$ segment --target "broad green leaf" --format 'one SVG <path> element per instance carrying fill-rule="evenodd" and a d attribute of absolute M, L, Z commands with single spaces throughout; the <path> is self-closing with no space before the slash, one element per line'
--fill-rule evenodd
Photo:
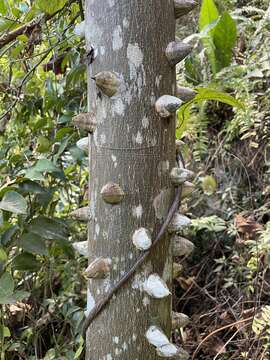
<path fill-rule="evenodd" d="M 218 19 L 219 15 L 219 13 L 214 1 L 215 0 L 203 0 L 201 7 L 199 23 L 199 30 L 202 31 L 205 27 L 209 25 Z"/>
<path fill-rule="evenodd" d="M 40 159 L 36 164 L 34 167 L 36 171 L 43 172 L 58 172 L 59 170 L 59 168 L 54 165 L 50 160 L 46 159 Z"/>
<path fill-rule="evenodd" d="M 51 147 L 51 143 L 49 139 L 43 136 L 40 136 L 37 140 L 37 151 L 40 153 L 45 153 L 49 151 Z"/>
<path fill-rule="evenodd" d="M 197 103 L 199 104 L 205 101 L 211 100 L 220 102 L 242 109 L 246 109 L 243 103 L 237 100 L 232 96 L 228 94 L 221 91 L 218 91 L 214 89 L 204 88 L 196 88 L 197 94 L 193 100 L 181 106 L 177 114 L 178 120 L 178 124 L 176 132 L 176 136 L 180 139 L 185 131 L 187 130 L 190 118 L 190 110 L 193 105 Z"/>
<path fill-rule="evenodd" d="M 10 337 L 11 335 L 9 328 L 5 326 L 1 325 L 0 328 L 0 334 L 1 338 L 3 338 Z"/>
<path fill-rule="evenodd" d="M 45 239 L 58 240 L 62 240 L 66 241 L 68 239 L 68 235 L 67 228 L 63 222 L 58 219 L 51 219 L 43 216 L 39 216 L 30 222 L 28 230 L 33 233 L 37 234 L 41 236 Z"/>
<path fill-rule="evenodd" d="M 23 196 L 18 193 L 14 191 L 8 191 L 3 197 L 3 198 L 0 203 L 0 209 L 14 213 L 19 214 L 26 214 L 27 212 L 27 203 Z"/>
<path fill-rule="evenodd" d="M 1 236 L 1 244 L 4 246 L 6 246 L 10 244 L 10 243 L 13 239 L 13 237 L 19 229 L 18 225 L 12 225 L 6 230 L 4 232 Z"/>
<path fill-rule="evenodd" d="M 3 298 L 0 297 L 0 304 L 15 304 L 16 302 L 21 301 L 26 298 L 29 297 L 30 293 L 29 292 L 18 290 L 20 291 L 15 291 L 14 293 L 7 297 Z"/>
<path fill-rule="evenodd" d="M 237 28 L 235 20 L 232 18 L 228 12 L 224 12 L 218 21 L 213 31 L 213 41 L 215 48 L 215 56 L 217 63 L 217 71 L 221 70 L 221 69 L 230 65 L 231 64 L 232 54 L 233 47 L 235 46 L 237 38 Z"/>
<path fill-rule="evenodd" d="M 46 189 L 36 182 L 29 180 L 25 180 L 18 186 L 20 186 L 20 190 L 25 193 L 30 193 L 37 194 L 46 193 L 47 191 Z"/>
<path fill-rule="evenodd" d="M 25 252 L 15 257 L 14 261 L 13 259 L 13 264 L 15 269 L 21 271 L 36 271 L 41 267 L 41 263 L 38 261 L 37 261 L 36 257 L 31 254 Z"/>
<path fill-rule="evenodd" d="M 47 256 L 48 255 L 48 251 L 46 245 L 46 244 L 43 238 L 37 234 L 31 233 L 27 233 L 22 235 L 19 245 L 27 252 L 35 254 L 43 255 Z"/>
<path fill-rule="evenodd" d="M 58 177 L 62 179 L 66 179 L 65 178 L 63 171 L 55 165 L 50 160 L 46 159 L 40 159 L 33 167 L 29 168 L 25 171 L 25 177 L 33 181 L 36 180 L 44 180 L 43 172 L 44 173 L 49 173 L 56 177 Z"/>
<path fill-rule="evenodd" d="M 14 281 L 10 273 L 6 272 L 1 276 L 0 281 L 0 303 L 1 303 L 7 298 L 11 296 L 14 290 Z"/>
<path fill-rule="evenodd" d="M 37 0 L 36 2 L 36 6 L 42 11 L 45 13 L 50 14 L 52 14 L 63 8 L 67 1 L 68 0 Z"/>
<path fill-rule="evenodd" d="M 197 88 L 196 90 L 198 93 L 194 99 L 191 101 L 196 102 L 198 102 L 206 100 L 212 100 L 221 102 L 238 108 L 245 109 L 245 107 L 243 103 L 237 100 L 232 96 L 226 93 L 214 89 L 206 88 Z"/>

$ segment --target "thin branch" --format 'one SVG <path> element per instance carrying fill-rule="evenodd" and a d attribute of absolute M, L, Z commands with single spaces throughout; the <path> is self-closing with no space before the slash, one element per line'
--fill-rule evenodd
<path fill-rule="evenodd" d="M 29 30 L 36 26 L 44 23 L 48 21 L 58 14 L 60 12 L 66 7 L 76 1 L 77 0 L 70 0 L 68 4 L 65 5 L 65 6 L 54 13 L 49 15 L 40 15 L 29 22 L 21 26 L 16 29 L 4 34 L 0 37 L 0 49 L 4 47 L 6 45 L 15 40 L 18 36 L 23 34 Z"/>

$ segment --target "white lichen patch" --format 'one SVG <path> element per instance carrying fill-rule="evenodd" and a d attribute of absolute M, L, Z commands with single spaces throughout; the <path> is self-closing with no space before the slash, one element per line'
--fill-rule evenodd
<path fill-rule="evenodd" d="M 123 46 L 122 30 L 120 25 L 117 25 L 113 32 L 113 38 L 112 45 L 113 51 L 120 50 Z"/>
<path fill-rule="evenodd" d="M 137 70 L 143 63 L 143 54 L 140 48 L 137 43 L 133 44 L 128 44 L 127 53 L 127 57 L 131 65 L 132 64 Z"/>
<path fill-rule="evenodd" d="M 168 296 L 171 294 L 166 284 L 160 277 L 158 274 L 151 274 L 148 278 L 144 283 L 143 287 L 145 292 L 149 293 L 147 294 L 155 298 L 160 299 Z"/>
<path fill-rule="evenodd" d="M 115 336 L 114 338 L 113 336 L 113 341 L 115 344 L 119 344 L 119 337 Z"/>
<path fill-rule="evenodd" d="M 112 355 L 110 353 L 106 355 L 106 360 L 113 360 Z"/>
<path fill-rule="evenodd" d="M 98 237 L 100 232 L 100 227 L 98 223 L 95 225 L 95 232 Z"/>
<path fill-rule="evenodd" d="M 158 168 L 158 175 L 161 176 L 163 175 L 161 174 L 168 173 L 170 168 L 170 164 L 169 160 L 164 160 L 160 162 L 159 161 Z"/>
<path fill-rule="evenodd" d="M 144 297 L 142 303 L 143 301 L 143 306 L 146 307 L 150 305 L 150 300 L 148 296 L 146 296 Z"/>
<path fill-rule="evenodd" d="M 123 21 L 123 26 L 124 28 L 128 28 L 129 26 L 129 20 L 126 18 L 124 18 Z"/>
<path fill-rule="evenodd" d="M 125 113 L 125 109 L 126 107 L 121 97 L 117 97 L 114 102 L 112 108 L 112 112 L 118 114 L 116 115 L 123 116 Z"/>
<path fill-rule="evenodd" d="M 152 243 L 152 241 L 150 231 L 142 227 L 142 228 L 139 229 L 135 231 L 132 237 L 132 241 L 135 246 L 138 250 L 147 250 L 151 247 Z"/>
<path fill-rule="evenodd" d="M 137 92 L 139 97 L 141 96 L 143 86 L 145 85 L 145 73 L 143 63 L 143 53 L 139 47 L 137 43 L 133 44 L 129 44 L 127 48 L 127 57 L 128 59 L 130 80 L 134 80 L 134 85 L 130 87 L 131 94 L 132 93 Z"/>
<path fill-rule="evenodd" d="M 101 134 L 100 139 L 100 144 L 102 145 L 106 144 L 106 135 L 105 134 Z"/>
<path fill-rule="evenodd" d="M 133 281 L 131 285 L 132 289 L 134 289 L 138 290 L 143 291 L 144 287 L 145 275 L 140 273 L 139 274 L 135 274 Z"/>
<path fill-rule="evenodd" d="M 115 4 L 115 0 L 108 0 L 108 4 L 111 9 Z"/>
<path fill-rule="evenodd" d="M 147 129 L 149 126 L 149 120 L 145 115 L 142 120 L 142 124 L 143 128 Z"/>
<path fill-rule="evenodd" d="M 155 79 L 155 84 L 157 88 L 159 88 L 161 80 L 162 80 L 162 75 L 157 75 Z"/>
<path fill-rule="evenodd" d="M 137 144 L 141 145 L 143 142 L 143 137 L 141 133 L 140 132 L 139 130 L 136 135 L 135 137 L 133 134 L 133 142 L 135 142 Z"/>
<path fill-rule="evenodd" d="M 168 338 L 159 327 L 155 326 L 150 326 L 145 335 L 149 343 L 158 348 L 162 347 L 163 346 L 171 344 Z"/>
<path fill-rule="evenodd" d="M 139 206 L 133 207 L 132 212 L 133 217 L 137 218 L 138 220 L 141 219 L 143 213 L 143 209 L 141 204 L 137 205 Z"/>

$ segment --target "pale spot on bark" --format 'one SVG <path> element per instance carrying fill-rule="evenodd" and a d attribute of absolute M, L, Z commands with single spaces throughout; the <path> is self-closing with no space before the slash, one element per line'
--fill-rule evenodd
<path fill-rule="evenodd" d="M 100 139 L 101 145 L 104 145 L 106 142 L 106 135 L 105 134 L 101 134 Z"/>
<path fill-rule="evenodd" d="M 123 351 L 127 351 L 128 347 L 127 343 L 125 341 L 122 346 Z"/>
<path fill-rule="evenodd" d="M 127 53 L 127 57 L 129 61 L 134 67 L 138 69 L 142 64 L 143 62 L 143 54 L 137 43 L 135 44 L 128 44 Z"/>
<path fill-rule="evenodd" d="M 116 344 L 120 343 L 119 342 L 119 337 L 113 337 L 113 342 Z"/>
<path fill-rule="evenodd" d="M 99 224 L 96 224 L 95 227 L 95 232 L 97 236 L 98 236 L 100 232 L 100 228 Z"/>
<path fill-rule="evenodd" d="M 150 301 L 149 297 L 146 296 L 144 297 L 142 303 L 143 301 L 143 306 L 146 307 L 150 305 Z"/>
<path fill-rule="evenodd" d="M 155 81 L 156 87 L 159 88 L 162 77 L 162 75 L 158 75 L 157 77 L 156 75 Z"/>
<path fill-rule="evenodd" d="M 119 50 L 123 47 L 122 30 L 120 25 L 117 25 L 113 32 L 113 42 L 112 46 L 114 51 Z"/>
<path fill-rule="evenodd" d="M 126 106 L 125 105 L 123 101 L 119 96 L 114 102 L 112 111 L 114 112 L 118 115 L 120 116 L 124 115 Z"/>
<path fill-rule="evenodd" d="M 124 28 L 128 28 L 129 26 L 129 22 L 127 18 L 124 18 L 123 20 L 123 24 Z"/>
<path fill-rule="evenodd" d="M 113 360 L 112 355 L 111 354 L 107 354 L 106 359 L 107 360 Z"/>
<path fill-rule="evenodd" d="M 144 129 L 145 127 L 145 129 L 149 127 L 149 120 L 145 115 L 142 120 L 142 125 Z"/>
<path fill-rule="evenodd" d="M 140 132 L 139 130 L 135 138 L 133 135 L 133 141 L 138 144 L 141 145 L 143 142 L 143 138 L 141 133 Z"/>
<path fill-rule="evenodd" d="M 132 212 L 133 217 L 138 218 L 136 219 L 140 219 L 142 217 L 143 211 L 142 205 L 141 204 L 135 207 L 133 207 Z"/>
<path fill-rule="evenodd" d="M 104 56 L 106 51 L 106 48 L 102 46 L 100 48 L 100 52 L 101 56 Z"/>
<path fill-rule="evenodd" d="M 113 0 L 108 0 L 109 7 L 111 8 L 115 5 L 115 1 Z"/>

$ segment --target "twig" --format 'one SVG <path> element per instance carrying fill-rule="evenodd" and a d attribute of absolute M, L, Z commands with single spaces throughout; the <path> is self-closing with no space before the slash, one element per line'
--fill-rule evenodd
<path fill-rule="evenodd" d="M 193 354 L 192 359 L 190 360 L 195 360 L 195 357 L 200 349 L 201 349 L 202 345 L 211 337 L 215 334 L 223 330 L 239 324 L 244 323 L 248 321 L 253 320 L 253 316 L 250 317 L 246 319 L 240 320 L 230 324 L 224 326 L 212 332 L 203 339 L 198 346 Z"/>

